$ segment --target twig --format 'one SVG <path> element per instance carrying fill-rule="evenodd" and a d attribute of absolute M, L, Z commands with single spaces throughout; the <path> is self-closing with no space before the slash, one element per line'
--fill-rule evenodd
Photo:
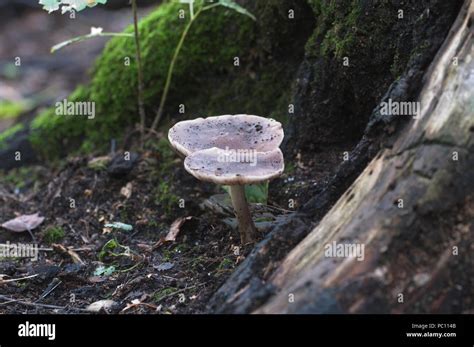
<path fill-rule="evenodd" d="M 160 102 L 159 108 L 156 115 L 151 127 L 151 130 L 156 130 L 162 117 L 172 79 L 174 68 L 186 38 L 193 24 L 202 12 L 209 10 L 221 4 L 216 3 L 208 6 L 202 7 L 198 10 L 194 16 L 192 16 L 189 22 L 185 28 L 182 34 L 179 42 L 175 50 L 171 63 L 169 67 L 165 85 L 162 96 Z"/>
<path fill-rule="evenodd" d="M 79 251 L 92 251 L 92 249 L 87 247 L 84 247 L 80 248 L 71 248 L 70 250 L 78 252 Z M 53 248 L 38 248 L 38 251 L 50 252 L 55 251 Z"/>
<path fill-rule="evenodd" d="M 77 308 L 73 307 L 61 306 L 45 304 L 35 303 L 18 299 L 13 299 L 3 295 L 0 295 L 0 299 L 8 301 L 0 303 L 0 305 L 3 305 L 11 303 L 16 303 L 29 306 L 40 307 L 50 309 L 54 309 L 63 310 L 70 309 L 79 311 L 84 312 L 90 312 L 85 309 Z"/>
<path fill-rule="evenodd" d="M 134 35 L 127 33 L 117 33 L 103 32 L 101 33 L 97 33 L 84 35 L 73 38 L 55 45 L 51 49 L 51 53 L 54 53 L 59 50 L 74 43 L 84 41 L 91 38 L 100 37 L 131 37 Z"/>
<path fill-rule="evenodd" d="M 138 25 L 137 4 L 137 0 L 131 0 L 134 24 L 134 34 L 136 50 L 137 69 L 138 87 L 138 107 L 140 118 L 141 147 L 143 147 L 144 142 L 145 124 L 146 116 L 145 112 L 143 95 L 144 91 L 144 86 L 142 65 L 141 52 L 140 39 Z"/>
<path fill-rule="evenodd" d="M 164 300 L 168 298 L 176 295 L 186 291 L 192 289 L 202 286 L 203 286 L 208 283 L 200 283 L 202 284 L 195 285 L 178 290 L 172 293 L 166 295 L 162 297 L 157 301 L 154 303 L 157 304 Z"/>
<path fill-rule="evenodd" d="M 32 275 L 19 278 L 10 279 L 6 280 L 0 280 L 0 285 L 3 284 L 8 283 L 15 282 L 27 279 L 33 278 L 38 276 L 40 274 L 36 274 Z"/>
<path fill-rule="evenodd" d="M 43 293 L 36 301 L 35 299 L 35 303 L 37 303 L 41 300 L 42 300 L 52 293 L 61 283 L 62 285 L 62 281 L 58 280 L 56 284 L 51 288 Z"/>

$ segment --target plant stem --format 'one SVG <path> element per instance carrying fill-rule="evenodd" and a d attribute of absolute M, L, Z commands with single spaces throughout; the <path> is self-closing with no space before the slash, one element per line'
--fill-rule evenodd
<path fill-rule="evenodd" d="M 238 222 L 238 225 L 241 239 L 241 243 L 244 244 L 255 242 L 256 236 L 256 229 L 251 216 L 247 200 L 245 194 L 245 185 L 231 185 L 230 188 L 230 194 L 232 202 Z"/>
<path fill-rule="evenodd" d="M 144 101 L 143 97 L 144 89 L 143 75 L 141 53 L 140 40 L 138 26 L 137 4 L 137 0 L 131 0 L 132 4 L 132 8 L 134 24 L 134 32 L 136 51 L 137 68 L 138 86 L 138 107 L 140 119 L 141 144 L 143 148 L 145 128 L 146 114 L 145 115 Z"/>
<path fill-rule="evenodd" d="M 76 37 L 73 38 L 60 43 L 55 45 L 51 48 L 51 53 L 54 53 L 61 49 L 74 43 L 81 42 L 91 38 L 100 37 L 133 37 L 133 34 L 125 33 L 121 33 L 101 32 L 103 33 L 93 34 L 89 34 Z"/>
<path fill-rule="evenodd" d="M 200 8 L 190 20 L 184 30 L 182 34 L 179 42 L 176 48 L 171 62 L 168 71 L 165 85 L 162 96 L 160 102 L 159 108 L 157 112 L 154 120 L 151 127 L 151 130 L 156 130 L 162 117 L 172 79 L 173 74 L 176 63 L 186 38 L 193 24 L 202 12 L 209 10 L 221 4 L 216 3 L 211 5 Z"/>

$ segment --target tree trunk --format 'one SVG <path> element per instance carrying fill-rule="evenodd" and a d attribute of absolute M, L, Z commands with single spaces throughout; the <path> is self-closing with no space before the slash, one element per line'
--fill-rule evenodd
<path fill-rule="evenodd" d="M 425 76 L 423 88 L 419 96 L 421 112 L 416 119 L 411 120 L 391 148 L 385 149 L 378 154 L 310 234 L 287 256 L 268 281 L 275 292 L 255 313 L 402 313 L 425 312 L 435 313 L 474 312 L 474 287 L 472 282 L 474 271 L 472 253 L 474 209 L 474 64 L 473 35 L 474 1 L 467 0 L 462 9 L 446 40 Z M 345 248 L 345 253 L 336 253 L 345 245 L 361 248 Z M 351 255 L 350 250 L 364 251 Z"/>

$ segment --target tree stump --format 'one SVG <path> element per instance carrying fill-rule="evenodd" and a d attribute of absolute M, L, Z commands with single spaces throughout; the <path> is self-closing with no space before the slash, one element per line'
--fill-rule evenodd
<path fill-rule="evenodd" d="M 473 39 L 474 1 L 467 0 L 442 47 L 427 72 L 419 98 L 421 113 L 409 122 L 392 147 L 382 150 L 372 161 L 316 227 L 285 259 L 271 277 L 269 285 L 277 290 L 256 312 L 261 313 L 463 313 L 474 313 L 474 259 L 472 255 L 474 204 L 474 63 Z M 328 252 L 345 246 L 363 248 L 363 258 Z"/>

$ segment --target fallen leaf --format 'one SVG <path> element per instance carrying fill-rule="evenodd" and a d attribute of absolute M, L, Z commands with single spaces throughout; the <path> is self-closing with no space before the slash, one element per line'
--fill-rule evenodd
<path fill-rule="evenodd" d="M 135 299 L 130 302 L 132 303 L 128 303 L 124 309 L 120 312 L 125 312 L 128 310 L 141 305 L 141 306 L 145 306 L 150 308 L 154 310 L 155 310 L 158 308 L 154 305 L 142 302 L 139 299 Z"/>
<path fill-rule="evenodd" d="M 120 194 L 126 198 L 127 199 L 131 198 L 133 186 L 131 182 L 130 182 L 125 185 L 125 186 L 121 188 Z"/>
<path fill-rule="evenodd" d="M 174 264 L 169 262 L 166 262 L 154 267 L 157 271 L 164 271 L 172 269 L 174 266 Z"/>
<path fill-rule="evenodd" d="M 66 255 L 69 255 L 72 259 L 74 263 L 79 264 L 85 265 L 85 263 L 84 262 L 76 252 L 70 248 L 66 248 L 64 245 L 58 244 L 53 244 L 51 245 L 54 250 Z"/>
<path fill-rule="evenodd" d="M 115 301 L 111 300 L 100 300 L 89 305 L 86 309 L 87 311 L 92 312 L 99 312 L 102 310 L 108 311 L 118 304 Z"/>
<path fill-rule="evenodd" d="M 39 213 L 29 215 L 22 215 L 6 222 L 1 225 L 5 229 L 16 232 L 22 232 L 35 229 L 37 227 L 43 222 L 45 218 L 39 216 Z"/>
<path fill-rule="evenodd" d="M 189 216 L 187 217 L 181 217 L 175 220 L 172 224 L 169 231 L 164 240 L 168 242 L 172 242 L 175 241 L 180 231 L 183 224 L 187 221 L 193 218 Z"/>
<path fill-rule="evenodd" d="M 87 279 L 89 283 L 93 283 L 93 284 L 97 283 L 101 283 L 106 281 L 107 279 L 105 277 L 99 276 L 91 276 Z"/>
<path fill-rule="evenodd" d="M 175 220 L 170 227 L 170 229 L 168 233 L 164 238 L 162 237 L 153 245 L 152 250 L 154 250 L 162 246 L 163 244 L 175 241 L 178 235 L 183 224 L 187 221 L 192 219 L 193 217 L 189 216 L 187 217 L 181 217 Z"/>

